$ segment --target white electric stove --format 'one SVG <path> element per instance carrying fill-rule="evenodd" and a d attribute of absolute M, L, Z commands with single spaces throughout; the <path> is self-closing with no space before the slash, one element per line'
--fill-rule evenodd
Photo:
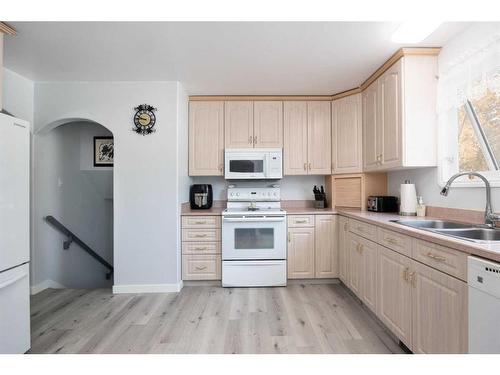
<path fill-rule="evenodd" d="M 280 188 L 272 187 L 247 188 L 229 187 L 227 194 L 228 201 L 227 208 L 222 214 L 222 287 L 286 286 L 286 212 L 281 209 L 280 196 Z"/>

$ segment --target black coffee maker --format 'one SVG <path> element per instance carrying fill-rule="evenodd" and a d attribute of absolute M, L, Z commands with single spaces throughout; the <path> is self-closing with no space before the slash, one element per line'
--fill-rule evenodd
<path fill-rule="evenodd" d="M 211 209 L 213 202 L 213 193 L 211 184 L 193 184 L 190 188 L 190 205 L 191 209 Z"/>

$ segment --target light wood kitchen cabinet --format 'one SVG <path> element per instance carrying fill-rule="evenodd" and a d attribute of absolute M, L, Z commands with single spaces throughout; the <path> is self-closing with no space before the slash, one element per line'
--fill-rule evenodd
<path fill-rule="evenodd" d="M 408 168 L 436 166 L 436 141 L 437 127 L 436 104 L 437 72 L 437 57 L 428 55 L 406 55 L 398 60 L 370 85 L 363 91 L 363 154 L 365 171 L 386 170 L 397 168 Z"/>
<path fill-rule="evenodd" d="M 349 173 L 357 173 L 362 172 L 363 165 L 362 160 L 362 125 L 361 94 L 355 94 L 332 102 L 332 174 Z"/>
<path fill-rule="evenodd" d="M 338 248 L 339 270 L 339 277 L 342 282 L 347 285 L 349 278 L 349 265 L 348 238 L 349 228 L 348 230 L 349 221 L 347 218 L 340 216 L 338 219 L 338 226 L 337 230 L 338 236 Z"/>
<path fill-rule="evenodd" d="M 315 229 L 310 227 L 288 227 L 288 255 L 287 259 L 288 269 L 288 279 L 299 279 L 314 278 L 314 265 L 315 261 L 314 256 L 314 235 Z"/>
<path fill-rule="evenodd" d="M 377 245 L 373 242 L 365 239 L 353 233 L 349 233 L 349 276 L 349 287 L 372 311 L 376 312 L 377 300 L 377 288 L 376 284 L 377 278 Z"/>
<path fill-rule="evenodd" d="M 225 148 L 254 148 L 253 120 L 253 101 L 226 101 L 224 114 L 225 124 Z"/>
<path fill-rule="evenodd" d="M 284 175 L 322 175 L 331 173 L 331 106 L 329 101 L 314 101 L 302 102 L 286 101 L 284 105 Z"/>
<path fill-rule="evenodd" d="M 220 101 L 201 102 L 189 102 L 189 176 L 223 176 L 224 144 L 224 103 Z"/>
<path fill-rule="evenodd" d="M 413 287 L 412 294 L 412 319 L 413 337 L 412 352 L 417 353 L 467 353 L 468 349 L 468 294 L 467 284 L 455 278 L 412 260 L 412 271 L 409 276 Z"/>
<path fill-rule="evenodd" d="M 308 174 L 317 175 L 331 175 L 331 103 L 324 101 L 311 101 L 307 103 L 308 121 Z"/>
<path fill-rule="evenodd" d="M 256 101 L 254 104 L 254 125 L 253 129 L 254 139 L 254 147 L 261 148 L 283 148 L 283 102 L 279 101 Z"/>
<path fill-rule="evenodd" d="M 412 259 L 379 245 L 378 250 L 378 257 L 377 316 L 406 346 L 410 348 L 412 344 L 412 292 L 409 278 L 411 263 Z"/>
<path fill-rule="evenodd" d="M 308 158 L 307 151 L 308 147 L 307 112 L 307 102 L 303 101 L 286 101 L 284 104 L 284 147 L 283 151 L 284 167 L 284 175 L 306 175 L 308 171 Z"/>
<path fill-rule="evenodd" d="M 334 278 L 338 277 L 338 256 L 337 233 L 337 215 L 315 215 L 315 278 Z"/>

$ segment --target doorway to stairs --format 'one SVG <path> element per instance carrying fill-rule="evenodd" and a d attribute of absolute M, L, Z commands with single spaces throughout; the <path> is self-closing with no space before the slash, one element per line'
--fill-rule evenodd
<path fill-rule="evenodd" d="M 113 244 L 113 174 L 114 144 L 111 131 L 94 121 L 76 120 L 67 122 L 41 134 L 37 134 L 34 139 L 34 158 L 33 162 L 34 176 L 34 238 L 32 260 L 32 277 L 34 286 L 43 285 L 40 289 L 47 287 L 84 288 L 92 289 L 112 286 Z"/>

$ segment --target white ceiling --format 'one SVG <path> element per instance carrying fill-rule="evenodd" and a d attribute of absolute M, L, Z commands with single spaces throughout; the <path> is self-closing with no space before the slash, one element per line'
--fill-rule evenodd
<path fill-rule="evenodd" d="M 190 94 L 332 94 L 355 87 L 363 81 L 401 46 L 390 41 L 390 36 L 399 23 L 385 22 L 235 22 L 231 23 L 213 22 L 143 22 L 67 22 L 13 22 L 12 26 L 18 31 L 18 36 L 6 36 L 4 63 L 6 67 L 34 81 L 181 81 Z M 445 23 L 418 46 L 441 46 L 451 37 L 465 28 L 468 23 Z"/>

